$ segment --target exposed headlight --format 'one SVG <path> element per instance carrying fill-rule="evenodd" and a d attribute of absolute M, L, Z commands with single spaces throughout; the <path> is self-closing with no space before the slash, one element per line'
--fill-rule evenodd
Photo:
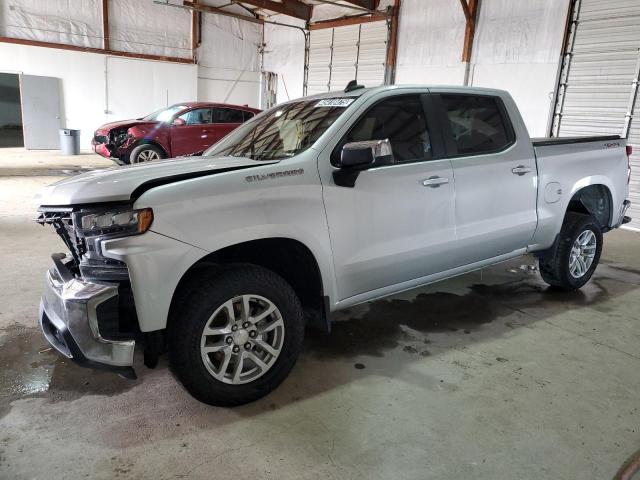
<path fill-rule="evenodd" d="M 75 223 L 77 225 L 78 233 L 82 236 L 88 237 L 113 234 L 132 235 L 140 234 L 146 232 L 150 227 L 153 221 L 153 212 L 151 208 L 134 210 L 127 206 L 104 209 L 99 211 L 91 210 L 83 210 L 76 213 L 77 217 Z"/>

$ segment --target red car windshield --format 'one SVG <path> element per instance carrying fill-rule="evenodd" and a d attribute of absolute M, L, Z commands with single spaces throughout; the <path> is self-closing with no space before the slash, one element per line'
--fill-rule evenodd
<path fill-rule="evenodd" d="M 241 127 L 220 143 L 215 145 L 203 153 L 203 156 L 233 156 L 250 158 L 256 160 L 271 160 L 291 157 L 309 148 L 334 122 L 354 101 L 354 97 L 307 100 L 289 103 L 274 108 L 246 124 L 245 128 Z"/>
<path fill-rule="evenodd" d="M 143 117 L 143 120 L 149 121 L 153 121 L 170 122 L 174 116 L 176 114 L 188 107 L 181 105 L 174 105 L 167 108 L 159 110 L 147 116 Z"/>

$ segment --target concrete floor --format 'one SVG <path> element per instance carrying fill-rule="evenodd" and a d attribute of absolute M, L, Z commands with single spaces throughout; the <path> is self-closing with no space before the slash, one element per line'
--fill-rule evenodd
<path fill-rule="evenodd" d="M 173 378 L 164 361 L 156 370 L 147 370 L 137 358 L 138 381 L 129 381 L 110 374 L 78 368 L 50 350 L 36 327 L 41 282 L 51 252 L 64 249 L 53 230 L 33 224 L 34 207 L 28 202 L 36 190 L 68 171 L 110 164 L 93 156 L 66 159 L 0 150 L 0 251 L 3 267 L 0 274 L 0 478 L 128 478 L 419 479 L 611 479 L 621 464 L 640 446 L 640 329 L 640 235 L 621 230 L 606 234 L 603 260 L 594 278 L 582 291 L 566 294 L 548 290 L 536 273 L 520 266 L 535 264 L 530 257 L 339 313 L 331 336 L 310 332 L 302 357 L 285 383 L 266 399 L 235 409 L 210 408 L 192 399 Z"/>

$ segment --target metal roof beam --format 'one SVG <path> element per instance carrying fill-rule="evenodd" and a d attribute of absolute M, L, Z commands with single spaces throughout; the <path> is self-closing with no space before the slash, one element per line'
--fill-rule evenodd
<path fill-rule="evenodd" d="M 270 10 L 282 14 L 301 19 L 306 21 L 310 21 L 312 14 L 312 6 L 297 0 L 282 0 L 282 3 L 276 2 L 272 0 L 234 0 L 234 3 L 241 3 L 250 5 L 258 8 Z"/>
<path fill-rule="evenodd" d="M 260 19 L 256 18 L 229 12 L 217 7 L 214 7 L 198 3 L 194 1 L 184 0 L 182 3 L 184 7 L 187 7 L 199 12 L 209 13 L 221 15 L 230 17 L 254 23 L 261 24 L 265 23 Z M 180 5 L 169 4 L 169 6 L 178 6 Z"/>
<path fill-rule="evenodd" d="M 349 3 L 364 8 L 368 10 L 375 10 L 378 8 L 380 0 L 344 0 L 345 3 Z"/>

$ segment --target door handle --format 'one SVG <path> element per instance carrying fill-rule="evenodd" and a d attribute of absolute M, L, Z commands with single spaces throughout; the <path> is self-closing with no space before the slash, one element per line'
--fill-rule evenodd
<path fill-rule="evenodd" d="M 433 176 L 426 179 L 422 180 L 422 185 L 426 187 L 437 188 L 441 185 L 450 183 L 448 178 L 446 178 L 437 176 Z"/>
<path fill-rule="evenodd" d="M 519 165 L 511 170 L 513 174 L 515 174 L 521 176 L 531 172 L 532 168 L 523 165 Z"/>

